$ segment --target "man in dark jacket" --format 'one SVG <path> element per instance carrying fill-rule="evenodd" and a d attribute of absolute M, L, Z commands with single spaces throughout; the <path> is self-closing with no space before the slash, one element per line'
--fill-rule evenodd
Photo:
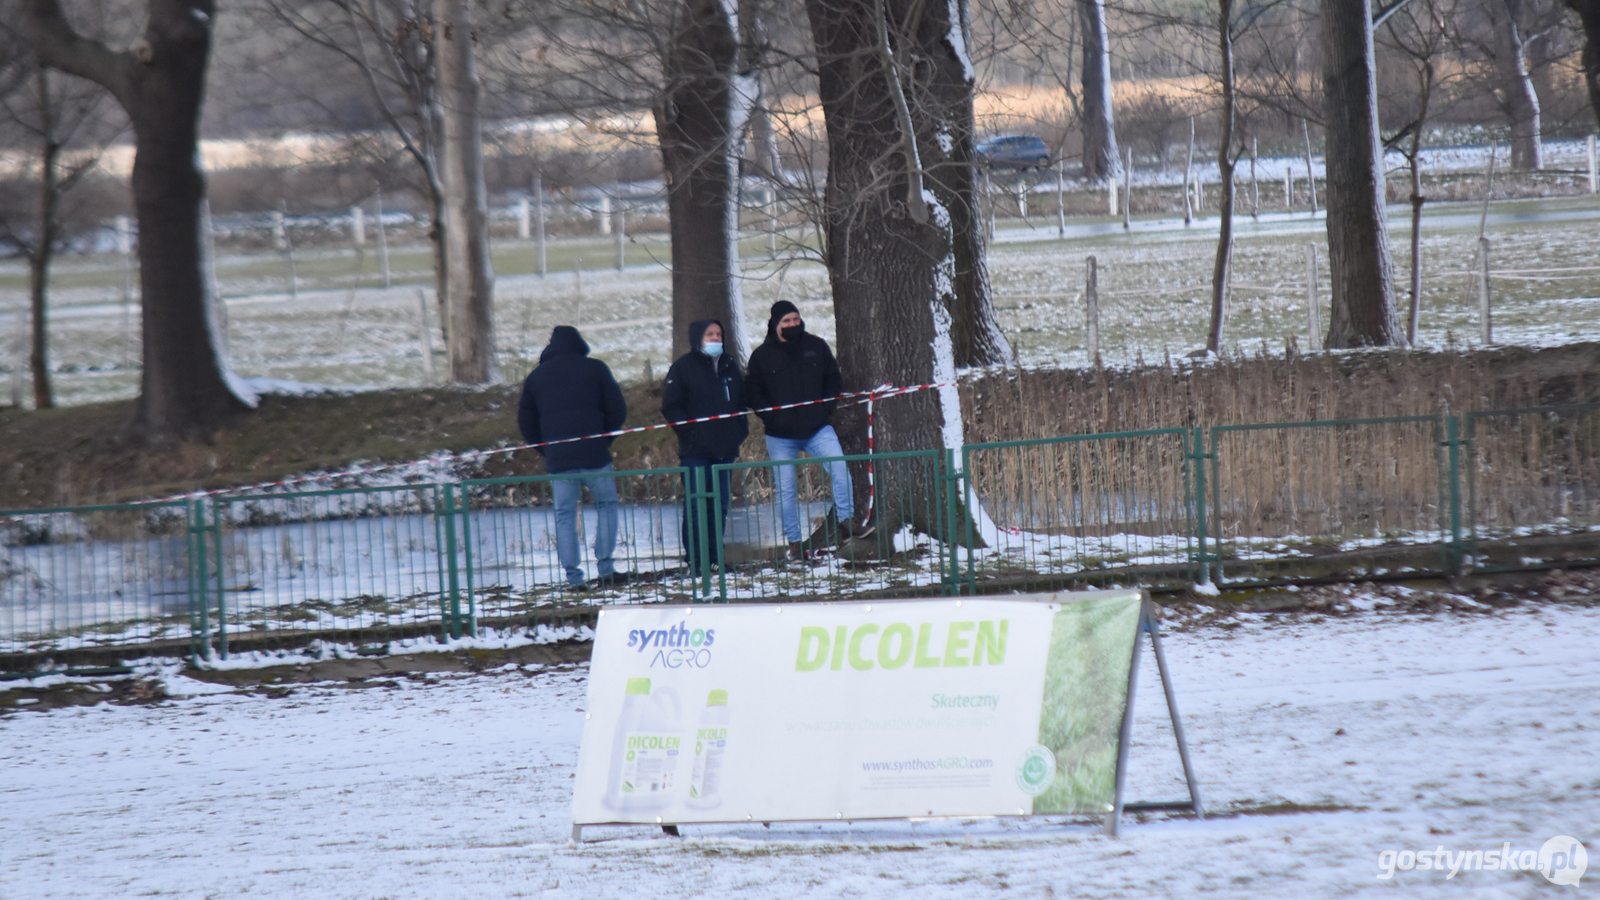
<path fill-rule="evenodd" d="M 724 352 L 722 323 L 709 319 L 692 322 L 688 334 L 691 350 L 676 360 L 668 371 L 662 390 L 662 414 L 670 422 L 744 411 L 743 377 L 736 361 Z M 679 441 L 680 465 L 687 469 L 685 488 L 686 505 L 682 523 L 682 541 L 691 571 L 700 572 L 708 559 L 699 551 L 704 527 L 706 542 L 716 549 L 711 561 L 722 564 L 720 529 L 698 515 L 701 504 L 690 499 L 691 490 L 706 491 L 712 484 L 713 466 L 735 461 L 749 428 L 743 415 L 707 422 L 673 425 Z M 723 528 L 731 502 L 730 475 L 724 470 L 718 480 Z"/>
<path fill-rule="evenodd" d="M 518 412 L 518 426 L 528 444 L 606 432 L 620 428 L 626 419 L 626 403 L 617 382 L 604 362 L 588 357 L 589 347 L 573 326 L 556 326 L 538 364 L 525 381 Z M 596 438 L 540 448 L 549 474 L 571 476 L 551 481 L 557 536 L 557 553 L 569 586 L 578 589 L 585 583 L 575 526 L 582 487 L 587 486 L 596 508 L 597 523 L 594 547 L 600 586 L 612 586 L 622 580 L 613 564 L 618 515 L 618 496 L 612 472 L 611 438 Z"/>
<path fill-rule="evenodd" d="M 772 305 L 765 342 L 752 353 L 746 378 L 748 405 L 754 409 L 837 396 L 843 388 L 839 367 L 826 341 L 808 333 L 795 305 L 785 300 Z M 830 420 L 835 403 L 831 401 L 759 414 L 765 425 L 768 455 L 773 461 L 797 459 L 801 451 L 814 458 L 844 455 Z M 776 468 L 781 517 L 792 558 L 804 558 L 806 553 L 796 499 L 795 466 L 780 466 Z M 845 462 L 825 463 L 831 481 L 835 512 L 843 537 L 864 537 L 872 533 L 872 526 L 854 524 L 852 484 Z"/>

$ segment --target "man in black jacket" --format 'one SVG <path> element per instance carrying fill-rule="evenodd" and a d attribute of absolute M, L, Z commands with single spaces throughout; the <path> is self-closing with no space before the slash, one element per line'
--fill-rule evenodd
<path fill-rule="evenodd" d="M 771 307 L 766 340 L 752 353 L 746 378 L 748 404 L 753 409 L 834 397 L 843 390 L 839 367 L 825 340 L 807 333 L 796 306 L 781 299 Z M 830 420 L 835 403 L 831 401 L 759 414 L 765 426 L 768 455 L 774 461 L 796 459 L 802 451 L 812 457 L 836 457 L 844 455 Z M 791 558 L 802 559 L 806 553 L 796 498 L 795 466 L 776 466 L 780 510 Z M 871 525 L 855 525 L 852 486 L 847 465 L 841 461 L 824 464 L 830 475 L 835 511 L 843 537 L 864 537 L 872 533 Z"/>
<path fill-rule="evenodd" d="M 525 381 L 518 412 L 518 426 L 528 444 L 606 432 L 620 428 L 626 419 L 626 402 L 617 383 L 604 362 L 588 357 L 589 347 L 575 327 L 556 326 L 538 364 Z M 594 546 L 599 586 L 612 586 L 624 580 L 615 570 L 613 559 L 618 517 L 618 496 L 612 472 L 611 438 L 598 438 L 540 447 L 549 474 L 571 476 L 551 481 L 557 536 L 557 552 L 569 587 L 580 588 L 585 584 L 575 526 L 582 487 L 587 486 L 596 508 L 597 523 Z"/>
<path fill-rule="evenodd" d="M 722 323 L 709 319 L 692 322 L 688 332 L 690 351 L 676 360 L 668 371 L 662 390 L 662 414 L 670 422 L 745 411 L 743 377 L 736 361 L 724 352 Z M 682 541 L 691 571 L 700 572 L 707 559 L 701 552 L 701 528 L 705 529 L 704 541 L 717 549 L 711 561 L 722 564 L 720 532 L 697 514 L 701 504 L 690 499 L 691 490 L 707 491 L 712 484 L 713 466 L 737 460 L 741 446 L 748 433 L 748 421 L 741 415 L 706 422 L 674 425 L 679 442 L 680 465 L 688 470 L 684 487 L 686 503 L 682 524 Z M 724 470 L 718 480 L 723 528 L 731 502 L 730 475 Z"/>

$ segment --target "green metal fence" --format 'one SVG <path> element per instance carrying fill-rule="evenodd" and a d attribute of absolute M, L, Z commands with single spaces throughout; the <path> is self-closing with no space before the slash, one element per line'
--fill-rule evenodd
<path fill-rule="evenodd" d="M 1370 419 L 1226 426 L 1209 429 L 1209 451 L 1202 457 L 1210 469 L 1207 520 L 1210 526 L 1205 558 L 1215 582 L 1233 585 L 1266 585 L 1284 581 L 1381 577 L 1393 574 L 1436 574 L 1451 570 L 1449 470 L 1444 421 L 1437 417 L 1395 417 Z"/>
<path fill-rule="evenodd" d="M 0 669 L 27 668 L 64 649 L 143 647 L 175 656 L 192 652 L 191 636 L 207 628 L 205 608 L 194 602 L 204 578 L 208 549 L 205 533 L 191 503 L 171 502 L 0 512 Z"/>
<path fill-rule="evenodd" d="M 1196 574 L 1195 519 L 1196 499 L 1188 429 L 1162 429 L 968 445 L 962 450 L 963 500 L 972 514 L 966 518 L 965 573 L 967 590 L 989 592 L 1018 586 L 1048 587 L 1135 582 L 1150 585 L 1189 584 Z"/>
<path fill-rule="evenodd" d="M 289 648 L 324 653 L 386 653 L 410 643 L 482 638 L 585 623 L 597 604 L 883 597 L 1050 589 L 1099 584 L 1258 586 L 1367 578 L 1419 578 L 1600 563 L 1600 403 L 1419 417 L 1186 428 L 1070 436 L 878 455 L 604 473 L 596 482 L 574 474 L 338 490 L 225 495 L 157 503 L 0 512 L 0 671 L 24 671 L 153 655 L 225 658 L 243 652 Z M 598 580 L 596 499 L 608 502 L 611 487 L 618 494 L 613 577 Z M 581 495 L 573 570 L 559 558 L 556 494 Z M 871 502 L 879 528 L 867 538 L 842 539 L 837 506 L 846 496 L 860 508 Z M 780 475 L 795 476 L 793 535 L 782 511 Z"/>
<path fill-rule="evenodd" d="M 702 496 L 713 512 L 702 521 L 703 539 L 722 549 L 722 559 L 708 558 L 700 570 L 708 598 L 723 602 L 780 597 L 842 598 L 920 596 L 949 590 L 952 565 L 947 453 L 928 450 L 796 460 L 737 462 L 713 467 L 713 480 L 727 477 L 728 506 L 714 484 L 705 486 Z M 883 526 L 863 538 L 842 540 L 833 479 L 843 465 L 850 486 L 837 489 L 850 495 L 852 504 L 866 501 L 869 466 L 871 466 L 873 517 Z M 796 548 L 785 524 L 778 479 L 785 470 L 794 473 Z M 859 520 L 865 511 L 852 509 L 853 518 Z"/>
<path fill-rule="evenodd" d="M 1465 471 L 1469 543 L 1464 549 L 1467 564 L 1479 572 L 1530 570 L 1600 562 L 1600 416 L 1600 404 L 1582 404 L 1470 413 L 1464 416 Z"/>

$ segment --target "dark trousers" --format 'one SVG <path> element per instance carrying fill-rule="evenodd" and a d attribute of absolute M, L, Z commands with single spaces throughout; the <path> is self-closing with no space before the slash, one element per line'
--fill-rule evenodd
<path fill-rule="evenodd" d="M 681 522 L 681 533 L 685 556 L 692 571 L 699 572 L 703 568 L 705 556 L 700 552 L 701 530 L 701 501 L 690 496 L 693 490 L 706 491 L 712 483 L 714 465 L 734 462 L 737 457 L 721 459 L 694 457 L 680 457 L 680 465 L 687 469 L 684 486 L 685 506 Z M 722 561 L 722 543 L 719 539 L 719 531 L 724 529 L 731 502 L 731 472 L 724 470 L 717 480 L 721 504 L 721 522 L 716 522 L 715 500 L 709 497 L 705 498 L 704 505 L 707 517 L 704 523 L 706 540 L 714 550 L 709 561 L 720 565 Z"/>

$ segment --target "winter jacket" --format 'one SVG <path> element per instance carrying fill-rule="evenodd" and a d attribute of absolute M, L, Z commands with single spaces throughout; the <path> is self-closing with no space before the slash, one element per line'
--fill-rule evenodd
<path fill-rule="evenodd" d="M 823 339 L 807 333 L 795 341 L 780 342 L 770 327 L 767 339 L 751 356 L 746 377 L 746 402 L 752 409 L 835 396 L 842 391 L 842 380 L 839 367 L 828 345 Z M 829 402 L 760 414 L 768 435 L 794 439 L 807 439 L 829 423 L 835 402 Z"/>
<path fill-rule="evenodd" d="M 744 379 L 736 362 L 725 352 L 714 359 L 699 349 L 705 330 L 717 320 L 694 321 L 689 328 L 689 345 L 695 348 L 677 359 L 668 371 L 663 385 L 661 410 L 667 421 L 672 422 L 718 414 L 740 412 L 746 409 L 743 399 Z M 679 458 L 729 459 L 736 458 L 749 429 L 747 418 L 742 415 L 708 422 L 673 426 L 679 440 Z"/>
<path fill-rule="evenodd" d="M 590 348 L 573 326 L 556 326 L 536 368 L 526 377 L 518 411 L 518 427 L 529 444 L 614 430 L 622 426 L 627 416 L 625 398 L 605 362 L 587 356 Z M 550 473 L 599 468 L 611 463 L 610 438 L 597 438 L 540 448 Z"/>

